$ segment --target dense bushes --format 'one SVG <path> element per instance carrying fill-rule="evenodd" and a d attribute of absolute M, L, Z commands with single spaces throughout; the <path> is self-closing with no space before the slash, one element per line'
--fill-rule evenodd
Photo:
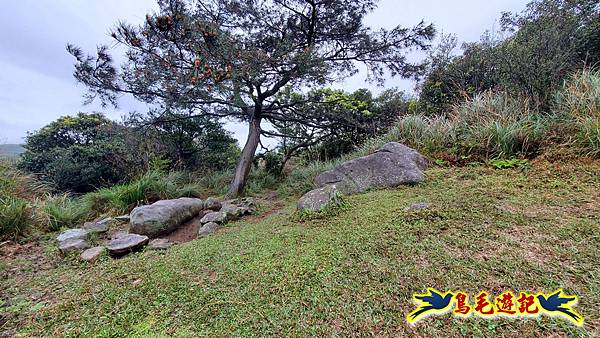
<path fill-rule="evenodd" d="M 25 200 L 18 198 L 8 196 L 6 197 L 0 197 L 0 239 L 15 238 L 24 234 L 32 222 L 31 208 Z"/>
<path fill-rule="evenodd" d="M 492 158 L 517 156 L 530 157 L 537 155 L 544 147 L 553 143 L 572 144 L 576 151 L 584 155 L 598 155 L 600 149 L 598 139 L 600 115 L 600 73 L 596 71 L 580 71 L 571 78 L 555 96 L 550 108 L 546 111 L 538 111 L 532 108 L 527 98 L 516 98 L 505 93 L 496 93 L 488 92 L 477 95 L 474 99 L 455 106 L 447 116 L 426 117 L 422 115 L 409 116 L 400 120 L 387 136 L 412 146 L 432 156 L 441 155 L 454 161 L 480 161 Z"/>
<path fill-rule="evenodd" d="M 383 134 L 395 123 L 400 116 L 408 113 L 411 101 L 405 93 L 395 88 L 385 90 L 375 97 L 368 89 L 361 89 L 351 92 L 324 88 L 312 90 L 306 93 L 287 91 L 279 95 L 278 100 L 288 117 L 285 121 L 273 122 L 274 130 L 263 131 L 263 135 L 277 137 L 280 144 L 275 151 L 259 155 L 265 162 L 266 170 L 271 174 L 277 176 L 282 172 L 289 158 L 301 156 L 305 161 L 312 161 L 333 159 L 352 151 L 366 140 Z"/>
<path fill-rule="evenodd" d="M 25 175 L 14 168 L 10 162 L 4 160 L 0 160 L 0 239 L 14 239 L 26 233 L 28 229 L 35 221 L 32 207 L 29 201 L 33 200 L 35 192 L 44 190 L 43 185 L 37 184 L 31 176 Z"/>
<path fill-rule="evenodd" d="M 520 14 L 504 13 L 500 22 L 501 34 L 496 36 L 486 33 L 479 42 L 463 44 L 463 54 L 453 57 L 451 51 L 456 44 L 455 40 L 445 39 L 436 53 L 432 53 L 430 60 L 430 69 L 421 86 L 419 102 L 421 111 L 427 114 L 440 114 L 450 110 L 451 106 L 488 90 L 502 91 L 516 96 L 525 95 L 533 106 L 548 109 L 553 101 L 553 95 L 567 77 L 576 70 L 596 65 L 600 62 L 600 8 L 596 0 L 534 0 Z"/>
<path fill-rule="evenodd" d="M 26 150 L 21 159 L 19 166 L 26 171 L 38 174 L 45 180 L 54 184 L 55 188 L 62 191 L 86 192 L 107 184 L 113 184 L 121 180 L 125 171 L 125 163 L 119 160 L 123 151 L 119 146 L 118 138 L 120 126 L 97 113 L 91 114 L 79 113 L 76 117 L 64 116 L 53 122 L 36 132 L 28 135 L 25 146 Z"/>
<path fill-rule="evenodd" d="M 102 212 L 113 211 L 121 213 L 127 212 L 138 205 L 151 203 L 161 199 L 166 199 L 182 197 L 202 197 L 201 187 L 193 183 L 192 175 L 181 172 L 175 172 L 167 173 L 157 170 L 153 170 L 130 182 L 110 187 L 102 188 L 94 192 L 84 195 L 82 199 L 88 207 L 96 212 Z"/>
<path fill-rule="evenodd" d="M 161 120 L 165 115 L 154 116 L 152 121 L 137 120 L 133 114 L 125 125 L 114 122 L 97 113 L 89 114 L 80 113 L 75 116 L 64 116 L 28 136 L 25 146 L 26 150 L 21 159 L 19 166 L 29 172 L 39 174 L 42 179 L 52 183 L 56 191 L 83 193 L 120 183 L 124 183 L 146 172 L 154 160 L 163 159 L 168 163 L 168 167 L 179 170 L 222 170 L 233 166 L 239 153 L 236 142 L 218 123 L 209 119 L 202 119 L 193 116 L 169 115 L 171 120 Z"/>

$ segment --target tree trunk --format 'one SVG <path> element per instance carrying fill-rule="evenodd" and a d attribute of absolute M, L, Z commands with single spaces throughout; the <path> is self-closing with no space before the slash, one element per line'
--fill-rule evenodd
<path fill-rule="evenodd" d="M 253 118 L 249 124 L 249 132 L 247 140 L 242 152 L 235 171 L 235 175 L 231 183 L 229 191 L 227 194 L 227 198 L 234 198 L 239 197 L 242 193 L 249 173 L 251 168 L 253 159 L 260 140 L 260 118 Z"/>

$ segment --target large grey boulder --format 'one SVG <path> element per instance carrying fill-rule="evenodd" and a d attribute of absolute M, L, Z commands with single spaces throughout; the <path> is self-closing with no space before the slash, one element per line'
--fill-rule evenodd
<path fill-rule="evenodd" d="M 297 206 L 299 210 L 304 211 L 318 212 L 329 206 L 339 205 L 340 201 L 339 194 L 335 185 L 326 185 L 326 186 L 312 190 L 302 196 L 298 202 Z"/>
<path fill-rule="evenodd" d="M 58 242 L 63 242 L 67 240 L 78 239 L 82 239 L 84 240 L 88 238 L 89 232 L 84 229 L 76 228 L 74 229 L 69 229 L 64 231 L 56 238 Z"/>
<path fill-rule="evenodd" d="M 424 181 L 424 171 L 428 165 L 426 159 L 415 150 L 399 143 L 391 142 L 386 144 L 379 150 L 372 154 L 345 162 L 339 165 L 333 169 L 322 173 L 315 178 L 315 182 L 318 187 L 323 187 L 327 185 L 335 184 L 339 192 L 344 195 L 359 193 L 363 192 L 371 188 L 390 187 L 395 187 L 404 184 L 415 184 Z"/>
<path fill-rule="evenodd" d="M 162 200 L 149 205 L 141 206 L 134 209 L 130 215 L 130 232 L 132 233 L 154 237 L 173 231 L 185 222 L 198 215 L 201 210 L 205 208 L 205 204 L 202 200 L 193 198 L 180 198 L 171 200 Z"/>
<path fill-rule="evenodd" d="M 126 254 L 130 252 L 138 250 L 145 246 L 149 242 L 149 238 L 146 236 L 135 234 L 128 234 L 111 240 L 106 246 L 110 255 L 117 256 Z"/>

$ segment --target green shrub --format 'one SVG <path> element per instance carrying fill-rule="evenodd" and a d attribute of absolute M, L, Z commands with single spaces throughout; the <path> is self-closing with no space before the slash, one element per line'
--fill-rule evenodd
<path fill-rule="evenodd" d="M 161 199 L 169 199 L 183 197 L 203 197 L 203 190 L 202 186 L 198 184 L 190 183 L 193 178 L 182 172 L 177 172 L 165 173 L 157 170 L 153 170 L 130 182 L 106 188 L 102 188 L 94 192 L 84 195 L 83 199 L 90 209 L 97 213 L 102 212 L 114 211 L 121 213 L 127 212 L 139 205 L 152 203 Z"/>
<path fill-rule="evenodd" d="M 566 129 L 575 131 L 575 137 L 576 145 L 582 154 L 589 156 L 600 157 L 600 71 L 594 71 L 584 70 L 573 75 L 565 84 L 562 90 L 557 93 L 555 102 L 554 110 L 559 114 L 562 119 L 562 124 L 566 125 Z M 562 133 L 563 143 L 566 137 L 571 135 Z"/>
<path fill-rule="evenodd" d="M 62 228 L 71 228 L 78 227 L 84 221 L 90 212 L 86 204 L 78 200 L 70 198 L 67 194 L 62 194 L 60 195 L 48 195 L 43 203 L 42 210 L 47 219 L 48 230 L 52 231 L 56 231 Z"/>
<path fill-rule="evenodd" d="M 596 118 L 590 118 L 586 120 L 579 123 L 579 130 L 576 135 L 577 143 L 582 153 L 588 156 L 600 157 L 600 119 Z"/>
<path fill-rule="evenodd" d="M 13 240 L 25 234 L 29 227 L 33 224 L 31 207 L 29 205 L 25 200 L 13 197 L 4 197 L 0 199 L 0 239 L 9 239 Z"/>
<path fill-rule="evenodd" d="M 514 158 L 510 159 L 494 159 L 489 161 L 489 163 L 493 168 L 498 169 L 519 168 L 525 168 L 529 165 L 529 161 L 525 159 L 519 159 Z"/>
<path fill-rule="evenodd" d="M 561 113 L 569 116 L 581 122 L 590 118 L 600 119 L 600 70 L 592 71 L 588 70 L 584 70 L 573 74 L 560 91 L 558 91 L 555 97 L 555 102 L 554 109 L 557 113 Z"/>

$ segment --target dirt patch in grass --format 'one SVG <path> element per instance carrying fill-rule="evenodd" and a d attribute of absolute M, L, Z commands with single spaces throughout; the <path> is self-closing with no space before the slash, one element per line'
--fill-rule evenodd
<path fill-rule="evenodd" d="M 0 274 L 1 279 L 14 279 L 22 281 L 27 279 L 33 275 L 40 272 L 50 270 L 56 267 L 57 260 L 50 258 L 48 253 L 45 252 L 45 248 L 38 242 L 31 242 L 23 244 L 8 242 L 0 247 L 0 255 L 3 265 Z"/>
<path fill-rule="evenodd" d="M 166 235 L 161 237 L 169 239 L 170 242 L 181 243 L 188 242 L 197 238 L 199 229 L 202 225 L 200 221 L 209 211 L 205 210 L 200 212 L 198 216 L 190 220 L 172 232 Z"/>

